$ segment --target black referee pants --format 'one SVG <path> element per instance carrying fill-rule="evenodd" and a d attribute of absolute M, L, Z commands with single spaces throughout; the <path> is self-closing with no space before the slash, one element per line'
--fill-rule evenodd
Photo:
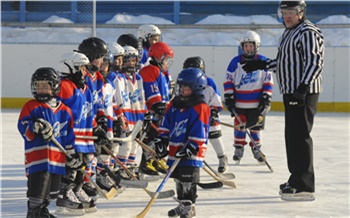
<path fill-rule="evenodd" d="M 288 183 L 293 187 L 300 191 L 315 192 L 315 180 L 313 162 L 313 142 L 310 134 L 313 126 L 314 119 L 317 109 L 319 94 L 307 94 L 304 106 L 290 106 L 288 102 L 292 100 L 292 95 L 284 94 L 283 98 L 285 109 L 285 140 L 287 159 L 289 172 L 291 173 Z"/>

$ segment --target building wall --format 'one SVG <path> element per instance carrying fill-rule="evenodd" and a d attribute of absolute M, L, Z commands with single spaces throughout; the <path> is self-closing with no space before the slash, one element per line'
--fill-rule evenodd
<path fill-rule="evenodd" d="M 76 45 L 27 44 L 2 44 L 1 90 L 2 104 L 2 108 L 20 108 L 28 98 L 32 97 L 30 90 L 30 81 L 32 73 L 39 67 L 57 67 L 59 63 L 61 56 L 65 53 L 76 49 Z M 325 58 L 325 67 L 323 75 L 323 83 L 324 91 L 320 96 L 319 111 L 343 111 L 350 112 L 349 96 L 350 70 L 349 63 L 350 47 L 326 47 Z M 205 60 L 206 66 L 206 74 L 214 79 L 223 94 L 223 81 L 224 83 L 226 69 L 231 59 L 237 55 L 238 51 L 237 47 L 218 46 L 171 46 L 174 50 L 175 55 L 173 64 L 170 69 L 171 74 L 174 80 L 182 69 L 183 62 L 187 58 L 193 56 L 200 56 Z M 272 110 L 283 110 L 282 101 L 277 82 L 275 84 L 272 101 L 273 101 Z M 277 49 L 276 47 L 260 47 L 259 53 L 271 58 L 275 57 Z"/>

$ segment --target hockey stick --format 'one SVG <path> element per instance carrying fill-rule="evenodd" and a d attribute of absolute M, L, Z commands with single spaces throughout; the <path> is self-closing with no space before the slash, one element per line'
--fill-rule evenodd
<path fill-rule="evenodd" d="M 170 178 L 170 176 L 175 169 L 179 162 L 180 162 L 181 158 L 176 158 L 163 180 L 157 189 L 155 193 L 147 205 L 142 212 L 140 212 L 137 216 L 136 214 L 136 218 L 142 218 L 146 215 L 157 198 L 160 192 L 169 178 Z"/>
<path fill-rule="evenodd" d="M 202 167 L 205 172 L 206 172 L 213 178 L 219 182 L 220 182 L 224 185 L 234 188 L 236 188 L 236 186 L 235 182 L 231 181 L 229 181 L 222 179 L 218 177 L 208 169 L 204 166 Z"/>
<path fill-rule="evenodd" d="M 250 129 L 260 125 L 263 120 L 263 116 L 259 116 L 258 119 L 258 121 L 254 125 L 247 127 L 244 125 L 243 126 L 241 122 L 240 125 L 234 125 L 220 121 L 220 123 L 221 125 L 229 127 L 240 130 L 246 129 Z"/>
<path fill-rule="evenodd" d="M 108 200 L 110 200 L 114 198 L 118 193 L 118 191 L 114 188 L 113 188 L 107 193 L 104 192 L 91 178 L 85 171 L 84 168 L 81 168 L 80 170 L 84 175 L 84 176 L 88 178 L 89 182 L 96 188 L 98 192 L 102 195 Z M 62 152 L 69 158 L 72 158 L 72 156 L 68 153 L 67 152 L 57 140 L 53 137 L 52 136 L 51 140 L 59 149 Z"/>
<path fill-rule="evenodd" d="M 205 160 L 203 161 L 206 166 L 210 170 L 218 177 L 224 179 L 235 179 L 235 175 L 232 173 L 220 173 L 213 169 L 211 167 Z"/>
<path fill-rule="evenodd" d="M 113 141 L 126 142 L 130 142 L 134 140 L 139 132 L 142 128 L 142 123 L 144 123 L 140 120 L 138 120 L 133 129 L 131 133 L 128 137 L 122 138 L 121 138 L 116 137 L 109 140 Z M 79 139 L 90 139 L 95 140 L 99 138 L 96 136 L 81 136 L 79 135 L 75 137 Z"/>
<path fill-rule="evenodd" d="M 147 187 L 148 183 L 147 181 L 143 181 L 135 180 L 135 181 L 123 179 L 122 177 L 115 175 L 107 165 L 104 165 L 104 170 L 108 173 L 111 178 L 112 176 L 113 181 L 115 181 L 116 185 L 123 186 L 127 188 L 143 188 Z M 103 162 L 99 156 L 98 159 L 101 162 Z"/>
<path fill-rule="evenodd" d="M 132 182 L 144 182 L 147 184 L 149 183 L 146 181 L 138 180 L 136 176 L 114 155 L 112 151 L 107 148 L 106 146 L 102 146 L 109 155 L 123 168 L 130 177 L 135 181 Z M 169 191 L 160 192 L 158 196 L 159 199 L 172 197 L 173 195 L 174 197 L 175 193 L 173 190 L 167 190 Z M 152 197 L 154 196 L 154 192 L 152 192 L 147 189 L 146 190 L 147 185 L 144 187 L 142 187 L 149 196 Z M 126 180 L 125 182 L 127 182 Z"/>
<path fill-rule="evenodd" d="M 218 181 L 217 182 L 205 183 L 197 183 L 197 185 L 203 189 L 207 189 L 220 188 L 223 186 L 223 183 Z"/>
<path fill-rule="evenodd" d="M 267 161 L 266 158 L 265 154 L 260 150 L 259 146 L 257 146 L 253 138 L 247 129 L 246 128 L 246 133 L 249 137 L 251 141 L 252 142 L 255 149 L 258 150 L 259 154 L 262 158 L 267 166 L 272 173 L 273 171 L 273 169 L 272 168 Z M 243 123 L 239 117 L 236 111 L 232 108 L 231 110 L 234 114 L 240 124 L 243 125 Z"/>
<path fill-rule="evenodd" d="M 166 166 L 160 161 L 158 159 L 156 155 L 157 155 L 155 151 L 147 145 L 138 139 L 136 137 L 135 140 L 154 160 L 155 161 L 156 161 L 158 165 L 159 165 L 166 171 L 168 170 Z"/>

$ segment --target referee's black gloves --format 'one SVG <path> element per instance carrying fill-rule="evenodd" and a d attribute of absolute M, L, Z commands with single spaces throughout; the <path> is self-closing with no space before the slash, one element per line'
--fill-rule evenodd
<path fill-rule="evenodd" d="M 250 73 L 257 70 L 262 69 L 260 70 L 265 70 L 266 68 L 266 61 L 262 60 L 246 60 L 241 62 L 243 70 L 247 72 L 245 73 Z"/>

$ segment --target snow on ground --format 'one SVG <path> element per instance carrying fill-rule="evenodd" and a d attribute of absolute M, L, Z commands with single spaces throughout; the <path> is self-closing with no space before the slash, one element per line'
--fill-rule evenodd
<path fill-rule="evenodd" d="M 235 165 L 232 159 L 234 150 L 232 144 L 233 137 L 231 128 L 223 127 L 223 138 L 229 158 L 230 167 L 229 172 L 233 172 L 236 176 L 237 190 L 226 187 L 209 190 L 198 189 L 198 198 L 196 204 L 197 218 L 238 218 L 261 217 L 291 218 L 312 217 L 318 218 L 339 217 L 350 217 L 349 192 L 350 188 L 349 184 L 349 113 L 320 113 L 316 115 L 314 128 L 312 134 L 314 142 L 314 166 L 316 174 L 316 200 L 312 202 L 286 202 L 281 200 L 278 194 L 278 186 L 287 180 L 289 174 L 287 168 L 283 134 L 284 134 L 284 114 L 280 112 L 270 112 L 267 118 L 262 151 L 266 154 L 267 160 L 274 170 L 272 174 L 265 165 L 258 165 L 251 153 L 250 148 L 246 149 L 240 166 Z M 19 110 L 3 110 L 1 115 L 2 121 L 0 129 L 2 134 L 1 145 L 1 217 L 25 218 L 26 210 L 26 178 L 24 172 L 23 140 L 16 129 Z M 151 198 L 141 189 L 128 189 L 123 193 L 109 201 L 100 197 L 97 203 L 98 211 L 92 214 L 87 214 L 82 217 L 110 217 L 127 218 L 135 216 L 145 208 Z M 167 211 L 178 205 L 172 198 L 156 200 L 146 217 L 151 218 L 158 218 L 167 217 Z M 206 160 L 213 168 L 217 168 L 218 162 L 213 148 L 209 144 Z M 155 191 L 162 180 L 150 182 L 147 189 Z M 222 121 L 231 124 L 232 120 L 227 112 L 222 112 Z M 201 182 L 207 182 L 214 180 L 201 170 Z M 174 189 L 175 185 L 172 179 L 169 179 L 163 190 Z M 52 203 L 49 208 L 52 213 L 55 209 L 55 203 Z"/>

